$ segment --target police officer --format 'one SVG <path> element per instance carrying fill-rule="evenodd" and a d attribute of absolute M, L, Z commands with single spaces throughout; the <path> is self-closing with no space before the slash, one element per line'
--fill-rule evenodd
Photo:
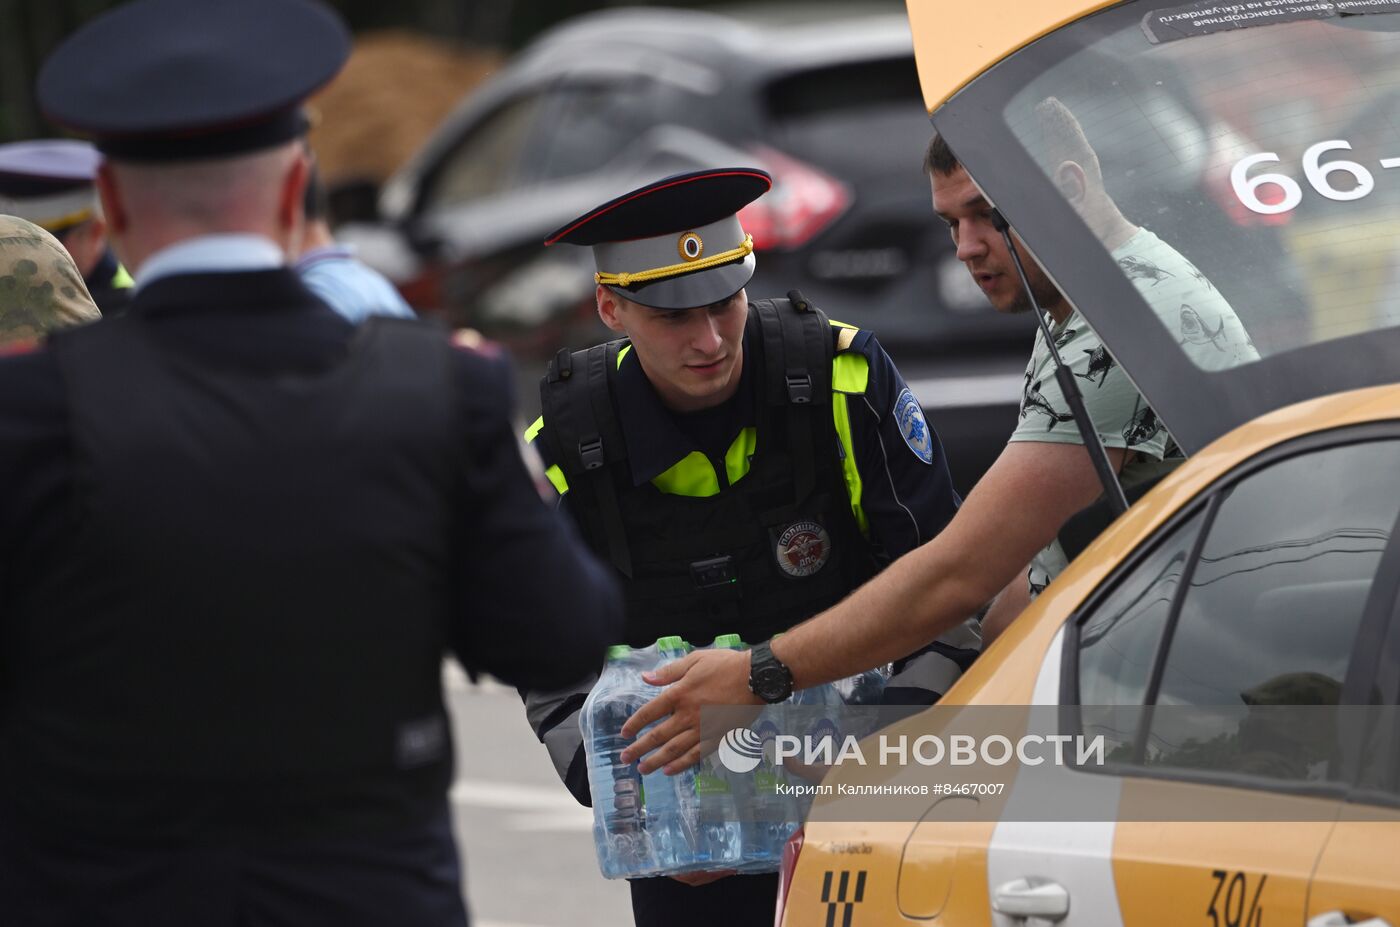
<path fill-rule="evenodd" d="M 387 278 L 358 259 L 353 248 L 334 240 L 327 212 L 327 196 L 317 168 L 312 166 L 304 197 L 305 226 L 300 253 L 293 266 L 304 284 L 347 320 L 357 323 L 375 315 L 414 319 L 415 313 Z"/>
<path fill-rule="evenodd" d="M 348 53 L 349 33 L 328 8 L 302 0 L 138 0 L 92 21 L 53 52 L 37 80 L 41 105 L 54 122 L 94 134 L 107 159 L 98 175 L 106 215 L 138 281 L 128 314 L 55 335 L 45 348 L 0 361 L 0 832 L 0 910 L 6 923 L 53 925 L 297 925 L 466 925 L 446 794 L 452 774 L 452 743 L 440 685 L 443 655 L 521 686 L 563 686 L 596 669 L 606 643 L 621 634 L 616 588 L 536 494 L 511 431 L 508 368 L 488 351 L 456 349 L 444 333 L 412 320 L 375 319 L 356 329 L 304 288 L 286 261 L 299 236 L 305 168 L 300 103 L 338 70 Z M 540 638 L 568 638 L 569 648 L 540 648 Z"/>
<path fill-rule="evenodd" d="M 108 241 L 107 226 L 99 205 L 95 182 L 101 155 L 90 143 L 73 140 L 34 140 L 0 145 L 0 212 L 29 220 L 57 237 L 71 254 L 95 302 L 104 315 L 121 313 L 129 299 L 133 280 L 112 251 Z"/>
<path fill-rule="evenodd" d="M 753 246 L 736 213 L 770 188 L 769 174 L 749 167 L 669 176 L 597 207 L 553 234 L 548 241 L 593 247 L 598 316 L 623 339 L 577 352 L 560 351 L 541 384 L 543 415 L 528 433 L 547 465 L 547 475 L 592 548 L 610 561 L 628 598 L 625 643 L 639 647 L 671 634 L 702 644 L 731 631 L 757 646 L 843 597 L 887 563 L 941 531 L 958 506 L 938 439 L 897 370 L 871 333 L 831 321 L 799 294 L 750 302 L 744 289 L 755 269 Z M 635 879 L 631 886 L 636 924 L 770 924 L 777 875 Z M 569 692 L 533 693 L 526 699 L 530 719 L 575 797 L 589 801 L 577 717 L 587 686 Z M 902 666 L 890 695 L 931 703 L 976 655 L 977 635 L 971 622 Z"/>

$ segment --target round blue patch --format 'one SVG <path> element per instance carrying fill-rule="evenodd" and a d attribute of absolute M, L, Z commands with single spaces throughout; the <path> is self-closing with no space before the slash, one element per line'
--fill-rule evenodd
<path fill-rule="evenodd" d="M 916 456 L 926 464 L 931 464 L 933 460 L 933 446 L 932 435 L 920 405 L 907 386 L 899 395 L 894 406 L 894 417 L 905 442 Z"/>

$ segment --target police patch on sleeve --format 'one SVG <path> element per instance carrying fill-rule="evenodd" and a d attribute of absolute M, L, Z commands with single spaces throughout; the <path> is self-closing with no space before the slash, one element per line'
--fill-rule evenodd
<path fill-rule="evenodd" d="M 926 464 L 931 464 L 933 460 L 933 446 L 932 435 L 920 405 L 913 395 L 910 389 L 906 387 L 897 397 L 894 407 L 894 415 L 896 423 L 905 442 L 916 456 Z"/>

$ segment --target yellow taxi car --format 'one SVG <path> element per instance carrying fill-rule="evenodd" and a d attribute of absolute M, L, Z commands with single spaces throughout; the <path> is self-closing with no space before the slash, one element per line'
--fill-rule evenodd
<path fill-rule="evenodd" d="M 1400 3 L 1387 0 L 1125 0 L 908 0 L 921 79 L 933 126 L 1067 298 L 1089 321 L 1188 457 L 1090 542 L 932 711 L 900 723 L 906 732 L 935 730 L 953 708 L 1048 706 L 1072 729 L 1101 706 L 1136 707 L 1106 769 L 1063 771 L 1062 785 L 1125 808 L 1148 792 L 1168 795 L 1179 813 L 1082 818 L 968 813 L 976 798 L 930 799 L 904 819 L 857 822 L 821 797 L 786 855 L 777 921 L 791 927 L 920 924 L 972 927 L 1163 925 L 1340 927 L 1400 925 L 1400 731 L 1374 730 L 1364 756 L 1338 753 L 1306 765 L 1211 766 L 1206 747 L 1239 737 L 1252 706 L 1390 706 L 1400 704 L 1400 107 Z M 1218 335 L 1186 306 L 1152 305 L 1155 267 L 1115 259 L 1053 178 L 1034 112 L 1052 96 L 1072 112 L 1097 153 L 1105 186 L 1128 217 L 1173 245 L 1229 300 L 1257 347 L 1258 359 L 1207 371 L 1194 350 Z M 1172 709 L 1200 709 L 1205 728 L 1184 736 L 1166 721 Z"/>

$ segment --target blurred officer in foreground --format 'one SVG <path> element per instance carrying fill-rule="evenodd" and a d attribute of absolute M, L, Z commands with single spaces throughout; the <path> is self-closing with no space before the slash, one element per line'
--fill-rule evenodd
<path fill-rule="evenodd" d="M 0 902 L 0 921 L 28 925 L 289 925 L 465 925 L 447 797 L 453 750 L 441 687 L 442 658 L 450 650 L 468 669 L 527 686 L 563 686 L 595 670 L 620 628 L 613 585 L 573 542 L 571 530 L 540 502 L 511 433 L 507 365 L 489 354 L 456 349 L 444 334 L 413 321 L 376 319 L 357 330 L 304 288 L 285 260 L 300 235 L 305 172 L 300 101 L 334 75 L 347 55 L 349 34 L 328 9 L 300 0 L 140 0 L 95 19 L 56 50 L 38 77 L 39 101 L 52 121 L 95 135 L 107 158 L 99 178 L 107 218 L 138 279 L 129 313 L 52 337 L 47 348 L 0 362 Z"/>
<path fill-rule="evenodd" d="M 701 645 L 730 632 L 755 645 L 753 663 L 762 665 L 769 638 L 839 600 L 887 563 L 941 531 L 958 506 L 939 441 L 897 370 L 871 333 L 831 321 L 798 294 L 749 302 L 745 289 L 756 268 L 753 246 L 736 213 L 771 187 L 769 175 L 751 167 L 670 176 L 600 206 L 558 230 L 549 240 L 594 248 L 597 313 L 623 340 L 556 357 L 541 385 L 543 416 L 527 435 L 541 451 L 549 478 L 592 548 L 615 568 L 628 598 L 624 642 L 635 647 L 675 634 Z M 634 914 L 637 925 L 771 924 L 777 874 L 719 877 L 712 873 L 631 881 Z M 896 701 L 929 704 L 953 683 L 978 652 L 975 625 L 970 622 L 899 665 L 887 695 Z M 577 715 L 590 687 L 527 697 L 530 719 L 572 792 L 587 803 L 589 790 Z"/>
<path fill-rule="evenodd" d="M 95 302 L 104 315 L 119 314 L 129 301 L 133 280 L 109 246 L 107 224 L 100 209 L 95 182 L 102 155 L 89 143 L 73 140 L 37 140 L 0 145 L 0 212 L 29 220 L 55 236 L 71 254 Z"/>
<path fill-rule="evenodd" d="M 326 194 L 317 169 L 313 166 L 310 171 L 304 198 L 305 225 L 300 254 L 294 266 L 303 283 L 346 319 L 357 324 L 374 315 L 414 319 L 415 313 L 387 278 L 355 257 L 352 247 L 335 241 L 327 217 Z"/>
<path fill-rule="evenodd" d="M 52 235 L 30 222 L 13 216 L 0 215 L 0 346 L 12 346 L 10 350 L 24 350 L 47 331 L 97 320 L 101 317 L 72 258 Z"/>

